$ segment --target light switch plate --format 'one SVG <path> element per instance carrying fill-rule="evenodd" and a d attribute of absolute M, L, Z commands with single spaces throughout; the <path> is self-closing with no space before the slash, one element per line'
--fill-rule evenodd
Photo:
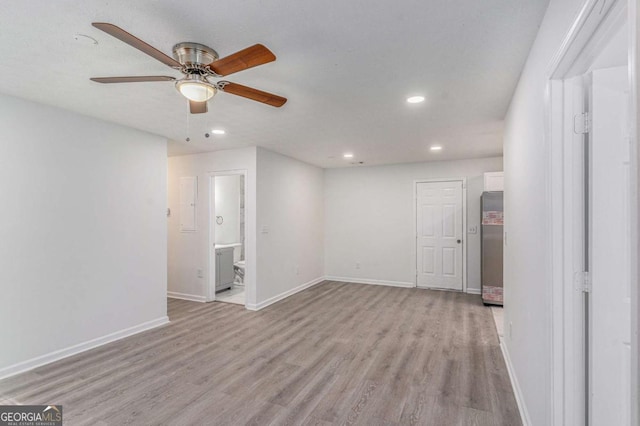
<path fill-rule="evenodd" d="M 468 227 L 468 233 L 471 234 L 477 234 L 478 230 L 478 226 L 477 225 L 473 225 Z"/>

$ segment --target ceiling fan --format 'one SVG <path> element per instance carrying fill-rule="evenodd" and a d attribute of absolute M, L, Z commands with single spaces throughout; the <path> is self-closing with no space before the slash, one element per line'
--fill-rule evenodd
<path fill-rule="evenodd" d="M 207 113 L 207 101 L 219 91 L 232 94 L 267 104 L 276 107 L 282 106 L 288 99 L 273 94 L 227 81 L 209 82 L 208 77 L 217 78 L 274 61 L 276 57 L 271 51 L 261 44 L 257 44 L 220 59 L 216 51 L 202 44 L 189 42 L 178 43 L 173 48 L 174 59 L 117 26 L 109 23 L 92 23 L 93 26 L 124 42 L 176 70 L 180 71 L 185 77 L 178 79 L 168 76 L 136 76 L 91 78 L 91 80 L 100 83 L 122 83 L 168 81 L 175 81 L 175 87 L 181 94 L 189 100 L 190 112 L 194 114 Z"/>

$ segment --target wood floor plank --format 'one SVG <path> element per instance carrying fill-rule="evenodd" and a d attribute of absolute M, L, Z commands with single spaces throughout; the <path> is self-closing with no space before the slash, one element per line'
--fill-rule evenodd
<path fill-rule="evenodd" d="M 112 425 L 129 424 L 198 425 L 275 424 L 316 425 L 343 424 L 380 425 L 521 425 L 519 414 L 489 308 L 483 306 L 478 296 L 461 293 L 365 285 L 327 281 L 257 312 L 246 311 L 242 306 L 220 303 L 200 303 L 168 299 L 169 324 L 0 381 L 0 404 L 63 404 L 66 425 Z"/>
<path fill-rule="evenodd" d="M 349 400 L 349 409 L 340 413 L 340 419 L 336 424 L 352 425 L 363 420 L 368 420 L 364 415 L 365 410 L 372 410 L 376 407 L 372 407 L 372 402 L 376 396 L 380 393 L 381 384 L 370 380 L 363 380 L 360 384 L 354 391 Z"/>
<path fill-rule="evenodd" d="M 319 419 L 313 416 L 308 416 L 302 424 L 301 422 L 301 426 L 330 426 L 333 424 L 332 423 Z"/>
<path fill-rule="evenodd" d="M 282 410 L 279 416 L 274 418 L 271 425 L 298 425 L 304 422 L 311 412 L 336 380 L 336 375 L 329 371 L 326 371 L 319 374 L 302 389 L 288 405 L 287 410 Z"/>
<path fill-rule="evenodd" d="M 249 407 L 245 407 L 242 411 L 243 417 L 238 418 L 239 424 L 244 424 L 247 426 L 261 426 L 269 424 L 277 416 L 279 412 L 284 411 L 285 409 L 277 405 L 262 401 L 260 404 L 253 404 Z M 245 423 L 245 417 L 249 419 Z"/>

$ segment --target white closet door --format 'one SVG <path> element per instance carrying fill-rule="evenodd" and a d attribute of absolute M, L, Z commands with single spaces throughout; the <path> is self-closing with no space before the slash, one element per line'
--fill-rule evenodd
<path fill-rule="evenodd" d="M 449 181 L 447 182 L 429 182 L 417 184 L 417 287 L 450 289 L 462 291 L 463 283 L 462 246 L 462 181 Z"/>

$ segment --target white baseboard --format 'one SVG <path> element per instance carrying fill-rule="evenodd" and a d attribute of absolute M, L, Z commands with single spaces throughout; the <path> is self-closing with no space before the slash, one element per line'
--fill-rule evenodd
<path fill-rule="evenodd" d="M 466 293 L 469 294 L 473 294 L 480 295 L 481 293 L 481 289 L 471 288 L 467 288 Z"/>
<path fill-rule="evenodd" d="M 176 292 L 167 291 L 167 297 L 171 298 L 184 300 L 198 302 L 206 302 L 206 297 L 204 296 L 188 294 Z"/>
<path fill-rule="evenodd" d="M 2 379 L 22 373 L 52 362 L 101 346 L 108 343 L 164 325 L 169 323 L 169 318 L 166 316 L 153 320 L 125 329 L 94 339 L 62 349 L 25 361 L 0 369 L 0 379 Z"/>
<path fill-rule="evenodd" d="M 324 278 L 328 281 L 333 281 L 349 283 L 365 284 L 378 285 L 398 287 L 407 288 L 412 288 L 416 287 L 414 283 L 408 282 L 388 281 L 372 279 L 351 278 L 347 277 L 342 277 L 328 276 Z"/>
<path fill-rule="evenodd" d="M 532 424 L 524 400 L 523 396 L 522 391 L 518 382 L 508 350 L 502 339 L 500 339 L 500 345 L 505 362 L 511 382 L 517 404 L 520 414 L 523 426 L 529 426 Z"/>
<path fill-rule="evenodd" d="M 246 309 L 254 311 L 260 310 L 281 300 L 294 294 L 309 288 L 321 282 L 325 281 L 325 277 L 320 277 L 300 285 L 292 289 L 270 298 L 262 302 L 255 304 L 247 304 Z"/>

